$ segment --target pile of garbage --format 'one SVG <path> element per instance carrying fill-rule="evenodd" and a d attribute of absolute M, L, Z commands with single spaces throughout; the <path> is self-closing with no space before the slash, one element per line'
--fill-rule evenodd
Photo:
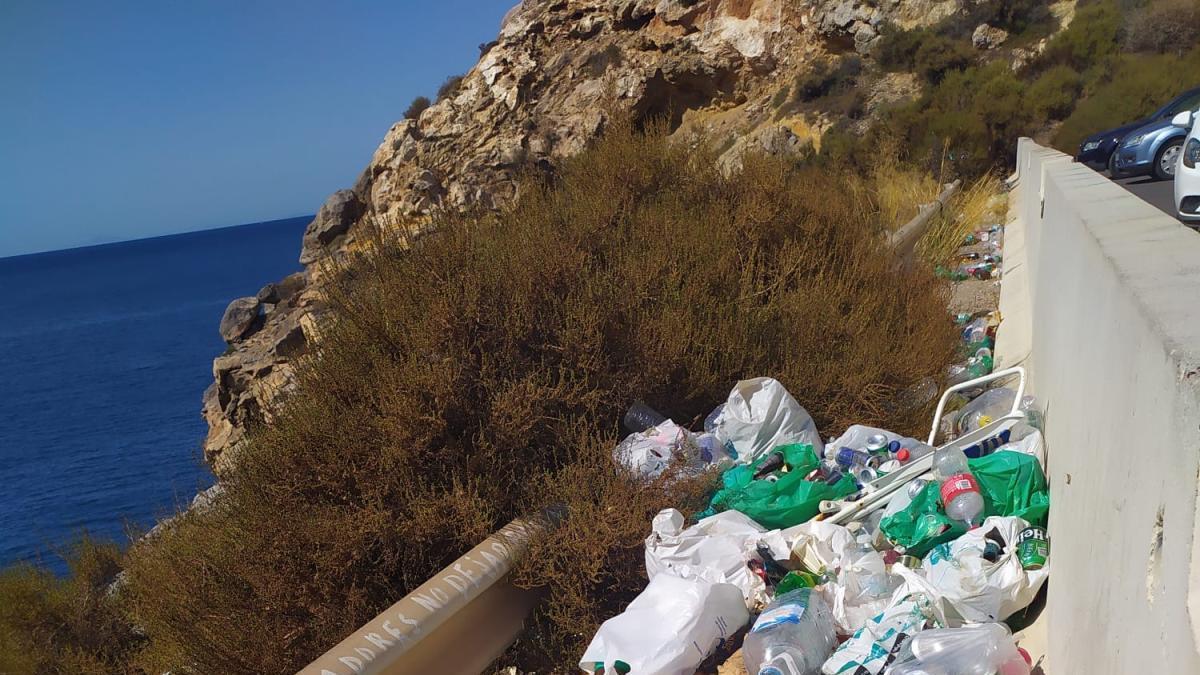
<path fill-rule="evenodd" d="M 644 547 L 648 586 L 623 612 L 603 623 L 578 664 L 585 673 L 693 674 L 718 651 L 729 651 L 741 639 L 743 660 L 750 675 L 1030 675 L 1032 663 L 1005 621 L 1029 608 L 1049 575 L 1049 544 L 1045 529 L 1050 506 L 1038 400 L 1023 394 L 1023 370 L 992 373 L 992 351 L 998 312 L 956 318 L 963 327 L 963 362 L 953 367 L 928 442 L 857 424 L 836 438 L 822 440 L 811 417 L 780 383 L 767 377 L 740 381 L 705 421 L 703 432 L 689 431 L 638 402 L 625 418 L 632 433 L 614 451 L 614 460 L 650 478 L 675 465 L 687 471 L 721 470 L 721 484 L 692 526 L 678 509 L 665 509 L 654 518 Z M 1020 386 L 988 388 L 1019 376 Z"/>
<path fill-rule="evenodd" d="M 1001 241 L 1004 229 L 998 224 L 994 224 L 986 228 L 967 235 L 963 243 L 964 249 L 959 252 L 959 264 L 953 268 L 938 265 L 934 271 L 939 277 L 955 281 L 963 281 L 968 279 L 987 280 L 1000 278 L 1001 274 L 1000 264 L 1002 260 Z"/>

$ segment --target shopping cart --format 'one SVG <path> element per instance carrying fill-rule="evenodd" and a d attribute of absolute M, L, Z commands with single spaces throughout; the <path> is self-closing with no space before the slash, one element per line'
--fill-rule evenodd
<path fill-rule="evenodd" d="M 916 479 L 924 477 L 931 472 L 936 451 L 911 461 L 899 470 L 881 476 L 862 486 L 862 490 L 842 500 L 823 502 L 818 519 L 837 524 L 847 524 L 864 518 L 867 514 L 885 507 L 895 493 Z M 1026 419 L 1021 404 L 1026 384 L 1025 369 L 1019 366 L 1006 369 L 952 386 L 941 395 L 927 442 L 933 447 L 948 398 L 956 392 L 978 388 L 990 382 L 1014 376 L 1018 376 L 1018 383 L 1011 410 L 981 427 L 947 443 L 937 449 L 955 446 L 965 450 L 977 445 L 985 449 L 997 447 L 1015 424 Z"/>

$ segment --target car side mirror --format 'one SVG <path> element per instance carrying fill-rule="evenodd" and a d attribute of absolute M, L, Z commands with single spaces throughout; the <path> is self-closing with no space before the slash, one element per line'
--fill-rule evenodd
<path fill-rule="evenodd" d="M 1171 122 L 1173 126 L 1185 129 L 1191 128 L 1193 121 L 1193 112 L 1189 110 L 1181 112 L 1174 116 Z"/>

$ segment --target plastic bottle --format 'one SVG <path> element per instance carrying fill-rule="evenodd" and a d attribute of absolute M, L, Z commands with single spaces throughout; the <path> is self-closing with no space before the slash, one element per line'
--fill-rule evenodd
<path fill-rule="evenodd" d="M 657 412 L 641 401 L 635 401 L 624 416 L 623 424 L 630 433 L 640 433 L 650 428 L 655 427 L 665 422 L 668 418 Z"/>
<path fill-rule="evenodd" d="M 958 435 L 962 435 L 978 429 L 1010 412 L 1012 408 L 1015 396 L 1015 391 L 1008 388 L 995 388 L 984 392 L 965 406 L 955 425 L 955 430 Z"/>
<path fill-rule="evenodd" d="M 934 475 L 941 485 L 940 492 L 946 515 L 952 519 L 964 522 L 969 526 L 974 526 L 980 521 L 984 508 L 984 503 L 977 480 L 969 470 L 966 455 L 957 446 L 951 445 L 937 450 L 933 459 L 933 469 Z"/>
<path fill-rule="evenodd" d="M 906 641 L 891 666 L 884 671 L 884 675 L 1029 675 L 1031 671 L 1030 659 L 1023 651 L 1017 648 L 1007 627 L 997 622 L 950 629 L 931 629 L 919 632 Z"/>
<path fill-rule="evenodd" d="M 817 675 L 836 645 L 835 628 L 832 612 L 820 595 L 807 588 L 800 588 L 777 596 L 758 618 L 745 638 L 743 646 L 744 663 L 750 675 Z"/>

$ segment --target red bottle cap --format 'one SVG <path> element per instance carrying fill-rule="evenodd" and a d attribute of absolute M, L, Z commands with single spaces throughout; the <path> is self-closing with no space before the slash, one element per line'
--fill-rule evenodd
<path fill-rule="evenodd" d="M 896 457 L 899 461 L 904 462 L 908 461 L 910 458 L 910 451 L 906 448 L 902 448 L 896 453 Z"/>
<path fill-rule="evenodd" d="M 1028 651 L 1023 648 L 1019 647 L 1016 649 L 1026 662 L 1027 664 L 1032 665 L 1033 661 L 1031 656 Z"/>

